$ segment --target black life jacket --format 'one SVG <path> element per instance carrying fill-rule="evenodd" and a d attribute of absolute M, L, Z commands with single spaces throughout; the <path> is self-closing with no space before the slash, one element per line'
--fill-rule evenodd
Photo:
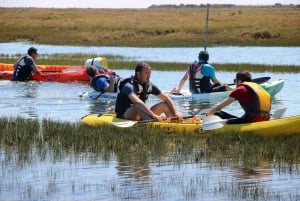
<path fill-rule="evenodd" d="M 123 86 L 127 83 L 129 83 L 133 85 L 133 89 L 135 94 L 144 102 L 146 102 L 146 101 L 151 93 L 152 93 L 152 87 L 151 83 L 143 84 L 143 85 L 138 82 L 134 77 L 130 77 L 132 78 L 127 78 L 120 82 L 119 88 L 120 92 L 118 93 L 116 101 L 115 112 L 117 113 L 117 117 L 122 118 L 123 115 L 129 106 L 133 104 L 132 102 L 126 94 L 121 93 Z"/>
<path fill-rule="evenodd" d="M 129 82 L 130 83 L 133 85 L 133 88 L 136 95 L 144 102 L 148 99 L 149 96 L 152 92 L 152 87 L 151 83 L 141 84 L 133 77 L 130 78 L 127 78 L 120 82 L 119 88 L 121 92 L 121 90 L 124 85 Z"/>
<path fill-rule="evenodd" d="M 32 67 L 26 64 L 25 61 L 26 58 L 30 56 L 27 55 L 20 58 L 14 71 L 12 81 L 28 81 L 33 79 L 32 76 L 31 71 L 32 73 Z"/>
<path fill-rule="evenodd" d="M 199 64 L 196 62 L 195 62 L 189 66 L 189 75 L 190 73 L 189 80 L 189 87 L 191 92 L 194 93 L 208 93 L 212 92 L 211 86 L 212 86 L 211 82 L 210 81 L 210 77 L 209 77 L 202 75 L 201 71 L 204 64 Z M 199 72 L 200 76 L 196 77 L 196 73 L 197 75 Z"/>

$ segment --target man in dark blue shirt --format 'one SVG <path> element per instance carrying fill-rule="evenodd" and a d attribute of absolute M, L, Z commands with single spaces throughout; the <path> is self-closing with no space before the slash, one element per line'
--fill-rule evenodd
<path fill-rule="evenodd" d="M 181 119 L 182 115 L 177 111 L 173 102 L 167 95 L 160 91 L 160 89 L 150 82 L 151 68 L 149 64 L 143 62 L 136 65 L 135 71 L 135 75 L 122 81 L 119 87 L 120 91 L 117 96 L 115 112 L 117 113 L 117 117 L 132 120 L 142 120 L 155 119 L 158 121 L 162 121 L 162 117 L 159 115 L 164 114 L 168 117 L 177 117 Z M 163 101 L 154 105 L 150 109 L 145 103 L 151 93 L 156 96 Z"/>
<path fill-rule="evenodd" d="M 18 60 L 14 65 L 14 71 L 13 76 L 11 80 L 14 81 L 27 81 L 32 80 L 32 73 L 41 74 L 39 70 L 37 68 L 35 64 L 35 61 L 38 55 L 37 50 L 36 48 L 32 47 L 28 49 L 27 55 L 23 56 L 20 58 Z"/>

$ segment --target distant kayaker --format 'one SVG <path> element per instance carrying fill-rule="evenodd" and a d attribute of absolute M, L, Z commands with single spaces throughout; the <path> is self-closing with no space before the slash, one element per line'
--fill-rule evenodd
<path fill-rule="evenodd" d="M 32 47 L 30 47 L 27 52 L 27 55 L 20 57 L 14 65 L 14 72 L 11 81 L 29 81 L 33 79 L 32 77 L 32 73 L 41 74 L 41 73 L 36 66 L 35 61 L 38 55 L 37 50 L 36 48 Z"/>
<path fill-rule="evenodd" d="M 123 80 L 120 84 L 120 91 L 117 97 L 115 111 L 118 118 L 122 118 L 132 120 L 142 120 L 155 119 L 162 122 L 162 117 L 159 115 L 164 114 L 168 117 L 177 117 L 182 120 L 182 116 L 176 108 L 175 105 L 171 99 L 156 86 L 150 82 L 151 68 L 149 64 L 141 62 L 142 63 L 138 63 L 135 69 L 135 75 L 129 78 Z M 163 101 L 154 105 L 150 108 L 145 104 L 147 99 L 150 94 L 152 94 L 156 96 Z"/>
<path fill-rule="evenodd" d="M 200 59 L 197 63 L 196 61 L 188 67 L 187 71 L 181 79 L 177 88 L 175 88 L 170 92 L 173 93 L 180 93 L 187 79 L 189 79 L 189 88 L 190 92 L 195 93 L 205 93 L 218 92 L 222 91 L 231 90 L 232 89 L 226 85 L 228 84 L 221 83 L 217 78 L 215 74 L 215 70 L 213 66 L 209 64 L 208 63 L 209 55 L 207 51 L 200 51 L 198 58 Z M 212 80 L 213 84 L 211 82 Z"/>
<path fill-rule="evenodd" d="M 114 73 L 110 74 L 100 74 L 97 68 L 93 66 L 89 66 L 85 68 L 87 73 L 91 78 L 90 82 L 90 86 L 96 90 L 96 91 L 105 92 L 110 92 L 114 93 L 118 92 L 118 88 L 119 84 L 122 79 L 117 75 Z"/>
<path fill-rule="evenodd" d="M 233 90 L 227 98 L 215 106 L 207 112 L 207 116 L 215 114 L 219 116 L 224 119 L 229 119 L 227 123 L 243 123 L 264 121 L 269 120 L 270 116 L 271 104 L 271 98 L 268 92 L 267 92 L 257 84 L 253 82 L 251 82 L 252 78 L 250 73 L 246 71 L 241 71 L 236 74 L 236 78 L 234 81 L 236 85 L 236 89 Z M 238 101 L 241 106 L 245 112 L 245 113 L 242 117 L 238 118 L 221 110 L 230 104 L 235 101 Z"/>

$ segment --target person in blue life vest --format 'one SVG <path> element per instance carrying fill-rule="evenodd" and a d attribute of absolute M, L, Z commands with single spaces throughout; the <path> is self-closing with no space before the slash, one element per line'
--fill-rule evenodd
<path fill-rule="evenodd" d="M 37 50 L 36 48 L 32 47 L 30 47 L 27 52 L 27 55 L 20 57 L 14 65 L 14 69 L 13 76 L 11 80 L 12 81 L 28 81 L 33 80 L 32 75 L 32 73 L 41 74 L 41 73 L 36 66 L 35 61 L 38 55 Z"/>
<path fill-rule="evenodd" d="M 199 56 L 198 55 L 199 61 L 195 62 L 189 66 L 186 72 L 180 81 L 178 87 L 171 90 L 171 93 L 180 93 L 187 79 L 188 80 L 189 78 L 189 88 L 190 92 L 195 93 L 205 93 L 218 92 L 222 91 L 231 90 L 232 89 L 226 85 L 228 84 L 221 83 L 217 78 L 215 74 L 215 70 L 213 66 L 209 64 L 208 63 L 209 55 L 207 51 L 200 51 Z M 211 82 L 212 80 L 213 84 Z"/>
<path fill-rule="evenodd" d="M 208 116 L 214 114 L 219 116 L 224 119 L 230 119 L 226 122 L 231 124 L 238 123 L 245 123 L 265 121 L 269 120 L 270 116 L 271 104 L 271 95 L 267 92 L 257 84 L 253 82 L 251 82 L 252 78 L 250 73 L 246 71 L 241 71 L 236 74 L 236 78 L 234 80 L 236 87 L 234 90 L 232 90 L 228 97 L 218 104 L 209 110 L 206 115 Z M 227 113 L 221 110 L 230 104 L 235 101 L 238 101 L 241 106 L 245 112 L 243 116 L 239 118 L 233 115 Z"/>
<path fill-rule="evenodd" d="M 180 121 L 182 118 L 182 116 L 176 108 L 172 100 L 155 85 L 150 81 L 151 69 L 150 65 L 146 63 L 142 62 L 138 63 L 135 69 L 135 75 L 125 79 L 121 82 L 119 87 L 120 91 L 117 96 L 115 111 L 118 118 L 120 118 L 137 121 L 142 120 L 147 120 L 154 119 L 158 121 L 162 121 L 164 119 L 159 115 L 163 114 L 167 117 L 177 117 Z M 146 101 L 151 93 L 156 96 L 163 101 L 156 104 L 151 107 L 146 106 Z"/>
<path fill-rule="evenodd" d="M 90 82 L 90 86 L 95 90 L 101 92 L 110 92 L 114 93 L 118 92 L 118 87 L 122 79 L 122 78 L 115 74 L 116 73 L 109 74 L 111 75 L 105 74 L 100 74 L 97 68 L 93 66 L 87 66 L 86 69 L 87 74 L 91 77 Z"/>

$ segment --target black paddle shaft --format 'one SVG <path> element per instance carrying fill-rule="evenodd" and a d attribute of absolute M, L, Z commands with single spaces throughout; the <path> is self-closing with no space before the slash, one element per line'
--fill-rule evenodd
<path fill-rule="evenodd" d="M 256 78 L 252 79 L 252 82 L 254 82 L 258 84 L 261 84 L 270 80 L 272 78 L 270 77 L 258 77 L 260 78 Z M 230 85 L 235 85 L 235 83 L 231 84 L 227 84 Z"/>

